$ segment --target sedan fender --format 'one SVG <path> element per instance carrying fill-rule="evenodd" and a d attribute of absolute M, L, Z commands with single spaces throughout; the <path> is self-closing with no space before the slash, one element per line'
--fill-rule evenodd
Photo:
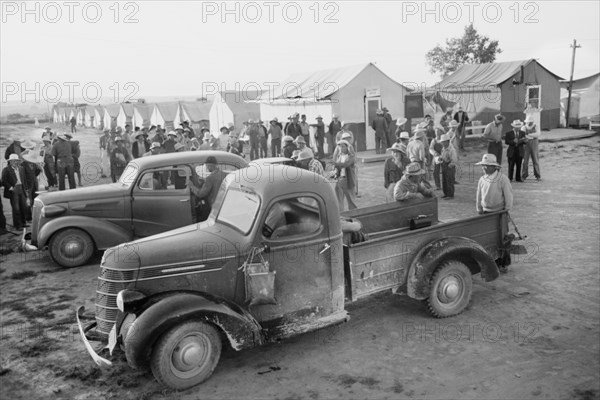
<path fill-rule="evenodd" d="M 131 240 L 131 232 L 115 224 L 97 218 L 93 218 L 82 216 L 67 216 L 51 220 L 44 224 L 37 235 L 37 247 L 41 249 L 48 244 L 48 242 L 53 235 L 60 230 L 68 228 L 75 228 L 83 230 L 89 234 L 94 242 L 97 249 L 102 250 Z"/>
<path fill-rule="evenodd" d="M 449 237 L 433 241 L 421 248 L 413 260 L 408 271 L 407 281 L 407 292 L 408 296 L 420 300 L 424 300 L 429 296 L 431 279 L 435 271 L 443 261 L 450 260 L 456 260 L 465 264 L 470 270 L 472 274 L 481 273 L 481 277 L 486 281 L 491 281 L 495 279 L 499 276 L 499 271 L 495 262 L 485 249 L 477 242 L 471 239 L 460 237 Z"/>
<path fill-rule="evenodd" d="M 176 292 L 171 295 L 156 302 L 139 315 L 128 330 L 125 340 L 125 351 L 129 365 L 134 368 L 141 368 L 147 364 L 154 344 L 159 337 L 178 323 L 194 319 L 206 321 L 216 326 L 227 338 L 232 347 L 236 350 L 253 347 L 263 343 L 260 324 L 246 311 L 234 304 L 206 293 L 188 292 Z"/>

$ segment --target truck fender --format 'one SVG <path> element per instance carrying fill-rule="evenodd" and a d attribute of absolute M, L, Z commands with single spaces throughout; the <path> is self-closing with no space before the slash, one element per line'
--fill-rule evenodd
<path fill-rule="evenodd" d="M 258 322 L 245 310 L 235 304 L 205 293 L 191 292 L 176 292 L 171 295 L 163 298 L 152 304 L 139 315 L 130 327 L 125 338 L 125 351 L 128 363 L 133 368 L 139 369 L 148 364 L 153 347 L 157 339 L 178 323 L 192 319 L 203 320 L 216 326 L 227 338 L 233 349 L 240 350 L 262 344 L 262 329 Z"/>
<path fill-rule="evenodd" d="M 75 228 L 83 230 L 90 235 L 95 244 L 97 249 L 102 250 L 131 240 L 131 233 L 128 231 L 112 223 L 94 218 L 82 216 L 66 216 L 49 221 L 41 228 L 37 236 L 37 247 L 40 249 L 47 245 L 51 237 L 60 230 L 68 228 Z"/>
<path fill-rule="evenodd" d="M 407 284 L 407 295 L 418 300 L 423 300 L 429 297 L 431 279 L 435 271 L 441 263 L 447 260 L 456 260 L 465 264 L 470 270 L 472 274 L 481 273 L 481 277 L 486 281 L 491 281 L 495 279 L 499 276 L 499 271 L 495 262 L 481 245 L 474 240 L 462 237 L 449 237 L 435 240 L 429 243 L 420 249 L 411 263 L 406 280 Z"/>

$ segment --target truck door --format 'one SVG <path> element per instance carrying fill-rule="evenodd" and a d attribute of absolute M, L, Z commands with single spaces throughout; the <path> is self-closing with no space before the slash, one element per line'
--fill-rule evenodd
<path fill-rule="evenodd" d="M 292 322 L 297 315 L 299 321 L 305 316 L 317 317 L 329 315 L 332 311 L 332 284 L 331 255 L 325 205 L 321 198 L 311 194 L 275 198 L 269 205 L 260 222 L 258 236 L 260 243 L 268 245 L 269 251 L 263 255 L 269 261 L 271 270 L 276 271 L 275 282 L 275 295 L 278 305 L 257 306 L 255 315 L 259 321 L 267 321 L 283 317 Z"/>
<path fill-rule="evenodd" d="M 190 192 L 186 185 L 186 180 L 191 174 L 191 168 L 186 165 L 176 165 L 146 171 L 141 174 L 132 191 L 132 221 L 135 237 L 144 237 L 163 232 L 179 227 L 194 223 Z"/>

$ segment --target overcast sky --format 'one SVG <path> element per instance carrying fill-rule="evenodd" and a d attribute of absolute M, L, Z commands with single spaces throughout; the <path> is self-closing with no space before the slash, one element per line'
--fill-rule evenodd
<path fill-rule="evenodd" d="M 159 96 L 199 96 L 203 94 L 203 83 L 226 84 L 229 89 L 255 82 L 279 82 L 291 73 L 373 62 L 387 74 L 400 83 L 434 84 L 440 77 L 430 74 L 424 53 L 447 38 L 460 36 L 471 19 L 480 33 L 499 40 L 503 51 L 496 61 L 507 61 L 534 58 L 562 78 L 569 78 L 571 59 L 571 44 L 574 38 L 583 46 L 577 50 L 575 78 L 587 76 L 600 71 L 599 1 L 591 1 L 481 2 L 427 2 L 428 15 L 424 13 L 422 2 L 365 1 L 305 2 L 227 2 L 227 8 L 232 12 L 226 14 L 221 2 L 177 1 L 148 1 L 120 2 L 116 8 L 113 2 L 28 2 L 25 11 L 21 2 L 3 1 L 0 34 L 0 76 L 3 88 L 3 101 L 19 100 L 23 82 L 26 88 L 34 91 L 36 82 L 49 90 L 41 96 L 53 97 L 52 85 L 61 86 L 65 98 L 68 94 L 67 81 L 79 84 L 73 91 L 80 99 L 83 85 L 88 84 L 88 98 L 99 88 L 104 96 L 115 96 L 117 87 L 120 100 L 136 91 L 134 97 Z"/>

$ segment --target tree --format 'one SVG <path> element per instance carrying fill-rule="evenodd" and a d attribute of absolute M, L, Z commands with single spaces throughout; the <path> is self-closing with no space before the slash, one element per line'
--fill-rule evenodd
<path fill-rule="evenodd" d="M 431 73 L 439 73 L 443 79 L 464 64 L 485 63 L 494 62 L 497 54 L 501 53 L 498 40 L 491 40 L 487 37 L 479 34 L 472 24 L 465 27 L 465 31 L 462 37 L 447 39 L 445 47 L 438 45 L 426 53 L 426 60 L 430 67 Z"/>

